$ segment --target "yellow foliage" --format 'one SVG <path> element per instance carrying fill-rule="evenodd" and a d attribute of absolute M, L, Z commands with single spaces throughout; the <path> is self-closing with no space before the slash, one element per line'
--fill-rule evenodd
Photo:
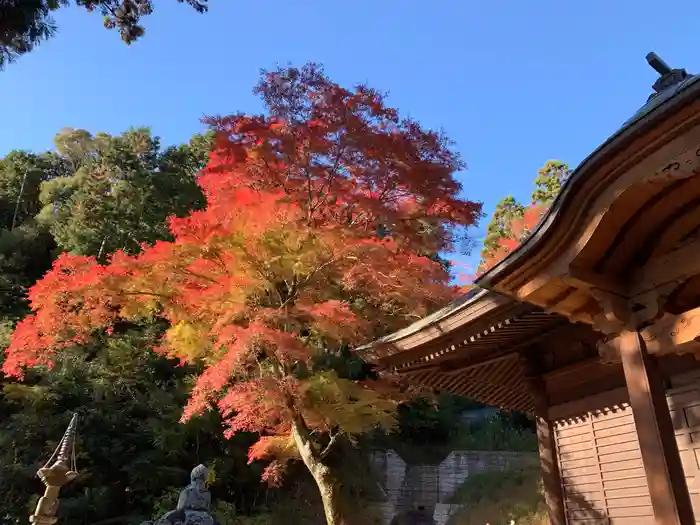
<path fill-rule="evenodd" d="M 19 383 L 7 383 L 2 386 L 2 391 L 8 401 L 27 402 L 34 404 L 48 404 L 54 401 L 58 396 L 52 393 L 46 388 L 38 385 L 32 386 Z"/>
<path fill-rule="evenodd" d="M 206 354 L 209 346 L 207 340 L 202 334 L 200 329 L 194 324 L 181 320 L 166 331 L 165 338 L 169 348 L 177 352 L 177 356 L 187 356 L 187 359 L 193 360 Z"/>
<path fill-rule="evenodd" d="M 154 295 L 153 296 L 141 295 L 138 301 L 126 301 L 121 304 L 120 313 L 121 317 L 125 319 L 137 320 L 138 319 L 150 319 L 161 309 L 161 303 L 158 298 Z M 130 283 L 129 287 L 138 290 L 138 283 Z M 129 293 L 135 293 L 130 290 Z"/>
<path fill-rule="evenodd" d="M 328 428 L 336 426 L 344 433 L 348 435 L 356 435 L 364 433 L 378 427 L 388 430 L 392 429 L 396 424 L 397 401 L 376 390 L 365 387 L 362 383 L 341 378 L 334 372 L 329 371 L 316 374 L 308 380 L 303 390 L 304 406 L 304 417 L 312 427 Z"/>
<path fill-rule="evenodd" d="M 300 459 L 299 452 L 291 434 L 287 434 L 274 436 L 265 436 L 265 446 L 269 457 L 273 457 L 279 460 L 290 459 Z"/>

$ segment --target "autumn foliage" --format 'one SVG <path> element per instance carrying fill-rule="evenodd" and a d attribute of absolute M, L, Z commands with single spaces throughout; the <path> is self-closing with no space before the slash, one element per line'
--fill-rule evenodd
<path fill-rule="evenodd" d="M 572 173 L 569 167 L 566 163 L 556 160 L 549 160 L 538 171 L 535 181 L 535 189 L 532 195 L 530 204 L 526 206 L 521 204 L 511 196 L 506 196 L 497 205 L 490 224 L 487 229 L 487 234 L 481 254 L 481 260 L 476 275 L 481 275 L 495 266 L 513 251 L 530 235 L 544 215 L 552 205 Z"/>
<path fill-rule="evenodd" d="M 198 181 L 207 196 L 207 208 L 169 221 L 174 241 L 145 245 L 137 256 L 116 252 L 107 265 L 99 265 L 94 258 L 62 254 L 49 273 L 29 291 L 33 313 L 18 324 L 6 353 L 4 373 L 21 377 L 27 366 L 50 365 L 63 349 L 90 342 L 95 334 L 155 318 L 166 320 L 169 327 L 156 351 L 184 361 L 204 363 L 183 417 L 187 418 L 216 406 L 222 414 L 229 434 L 241 431 L 259 432 L 263 437 L 250 449 L 250 459 L 274 458 L 264 476 L 275 482 L 288 459 L 306 455 L 321 463 L 338 435 L 358 435 L 377 426 L 392 427 L 397 398 L 381 379 L 354 381 L 318 363 L 317 356 L 338 352 L 398 328 L 453 299 L 459 290 L 449 284 L 449 272 L 429 255 L 454 249 L 456 227 L 471 225 L 480 215 L 480 205 L 459 198 L 460 186 L 453 176 L 463 165 L 442 134 L 424 130 L 416 122 L 400 118 L 376 91 L 363 86 L 348 90 L 330 81 L 316 66 L 265 72 L 257 90 L 267 104 L 267 115 L 238 115 L 208 120 L 218 133 L 216 148 Z"/>
<path fill-rule="evenodd" d="M 513 218 L 509 223 L 509 230 L 508 235 L 504 235 L 496 242 L 494 247 L 482 253 L 482 259 L 479 268 L 479 273 L 484 273 L 492 268 L 506 257 L 519 246 L 524 239 L 529 235 L 547 210 L 546 206 L 533 204 L 523 210 L 522 216 Z"/>

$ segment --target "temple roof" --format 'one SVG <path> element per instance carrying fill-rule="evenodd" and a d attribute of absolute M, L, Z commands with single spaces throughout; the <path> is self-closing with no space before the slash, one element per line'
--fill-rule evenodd
<path fill-rule="evenodd" d="M 622 129 L 638 120 L 655 109 L 697 81 L 700 75 L 689 75 L 685 69 L 673 69 L 669 66 L 654 53 L 647 54 L 647 61 L 652 68 L 659 73 L 659 77 L 652 87 L 654 92 L 649 96 L 646 103 L 629 119 L 623 124 Z"/>
<path fill-rule="evenodd" d="M 685 70 L 671 68 L 651 52 L 647 57 L 648 62 L 660 75 L 647 102 L 608 139 L 576 168 L 555 201 L 528 238 L 502 261 L 478 279 L 474 290 L 434 313 L 400 330 L 361 348 L 377 362 L 411 376 L 413 381 L 435 388 L 446 388 L 440 378 L 448 377 L 452 368 L 468 366 L 474 374 L 483 374 L 486 366 L 496 362 L 503 366 L 512 359 L 516 360 L 507 368 L 511 383 L 518 378 L 515 374 L 518 350 L 563 325 L 571 325 L 566 319 L 530 304 L 519 302 L 493 291 L 494 282 L 498 283 L 501 273 L 508 273 L 539 248 L 541 239 L 548 235 L 564 210 L 581 204 L 578 189 L 609 158 L 633 142 L 636 137 L 652 130 L 666 118 L 700 98 L 700 84 L 697 76 L 688 75 Z M 476 378 L 466 376 L 463 382 L 447 384 L 447 389 L 465 395 L 475 395 L 472 386 L 478 387 Z M 482 398 L 493 397 L 492 404 L 519 407 L 526 402 L 523 396 L 517 400 L 502 398 L 510 393 L 500 385 L 504 396 L 476 395 Z M 493 378 L 485 378 L 486 383 L 493 382 Z"/>
<path fill-rule="evenodd" d="M 506 269 L 516 266 L 526 253 L 530 253 L 549 232 L 564 208 L 575 206 L 578 197 L 577 188 L 610 156 L 639 135 L 651 129 L 671 114 L 700 97 L 700 75 L 689 75 L 685 69 L 672 69 L 652 51 L 646 58 L 649 65 L 661 75 L 652 86 L 653 92 L 644 105 L 598 148 L 580 163 L 566 182 L 552 205 L 539 221 L 528 238 L 496 265 L 478 278 L 475 282 L 479 287 L 489 289 L 492 285 Z"/>
<path fill-rule="evenodd" d="M 476 302 L 480 299 L 485 298 L 489 292 L 474 288 L 467 293 L 452 301 L 444 307 L 427 316 L 424 317 L 404 328 L 358 348 L 358 350 L 363 350 L 376 345 L 383 345 L 398 343 L 402 340 L 430 326 L 434 326 L 441 321 L 463 310 Z M 503 298 L 504 302 L 509 299 Z"/>

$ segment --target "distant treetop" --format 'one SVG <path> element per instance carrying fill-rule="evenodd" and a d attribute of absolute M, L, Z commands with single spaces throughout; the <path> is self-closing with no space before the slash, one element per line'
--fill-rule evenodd
<path fill-rule="evenodd" d="M 570 176 L 572 171 L 566 163 L 556 160 L 549 160 L 538 172 L 535 182 L 535 188 L 528 206 L 523 205 L 510 195 L 503 198 L 497 205 L 489 225 L 481 254 L 481 261 L 478 268 L 477 274 L 484 273 L 497 264 L 516 248 L 528 237 L 543 215 L 551 206 L 567 180 Z"/>
<path fill-rule="evenodd" d="M 68 7 L 73 3 L 69 0 L 3 0 L 0 4 L 0 70 L 23 54 L 32 51 L 35 46 L 54 35 L 57 29 L 52 13 L 58 9 Z M 143 35 L 145 31 L 141 23 L 142 17 L 152 14 L 153 9 L 152 0 L 75 0 L 75 4 L 84 8 L 90 12 L 98 11 L 104 16 L 104 26 L 109 29 L 117 29 L 125 43 L 130 44 Z M 181 3 L 187 3 L 200 13 L 206 12 L 208 8 L 208 0 L 177 0 Z"/>

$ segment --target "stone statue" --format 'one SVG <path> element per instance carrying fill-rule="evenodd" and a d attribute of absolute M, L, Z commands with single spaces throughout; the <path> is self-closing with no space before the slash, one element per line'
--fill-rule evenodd
<path fill-rule="evenodd" d="M 178 500 L 176 509 L 167 513 L 160 518 L 153 522 L 144 522 L 140 525 L 219 525 L 209 511 L 211 504 L 211 495 L 205 484 L 207 479 L 208 469 L 203 465 L 199 465 L 191 471 L 190 480 L 190 484 L 181 491 Z"/>
<path fill-rule="evenodd" d="M 190 483 L 180 494 L 177 506 L 177 510 L 188 510 L 209 511 L 211 503 L 211 495 L 205 484 L 208 473 L 208 469 L 203 465 L 200 464 L 191 471 L 190 479 Z"/>

